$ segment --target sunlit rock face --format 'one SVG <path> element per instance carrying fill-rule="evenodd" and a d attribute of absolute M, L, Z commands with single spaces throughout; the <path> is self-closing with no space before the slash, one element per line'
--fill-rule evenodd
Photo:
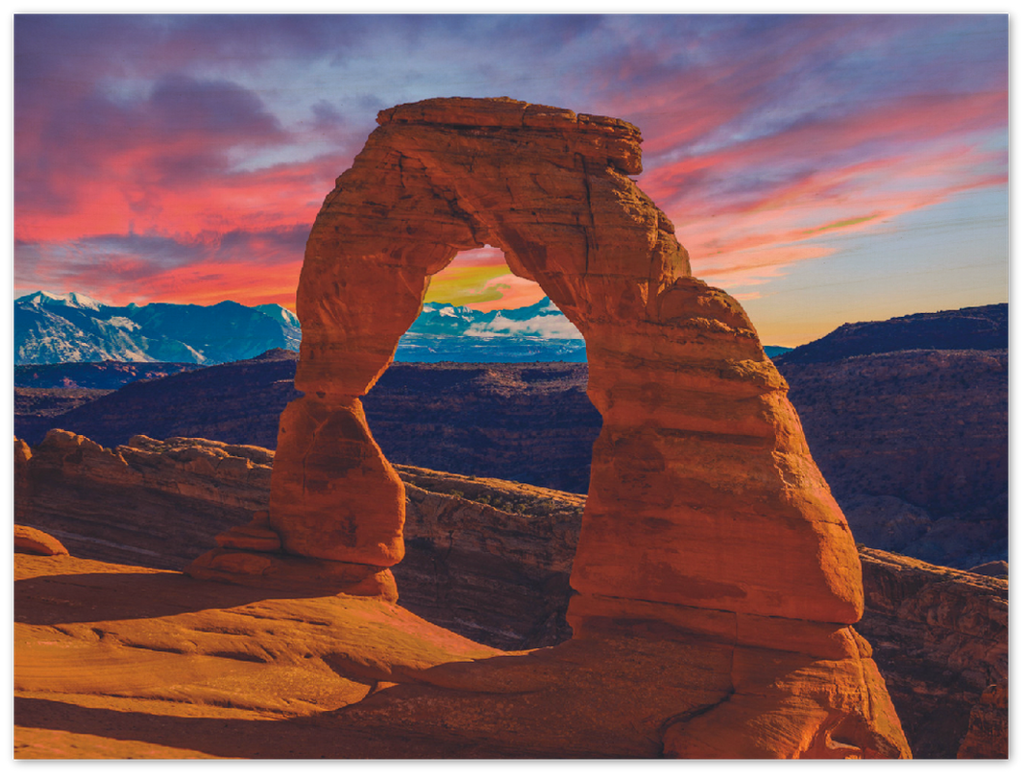
<path fill-rule="evenodd" d="M 358 401 L 388 366 L 398 340 L 419 314 L 429 280 L 461 250 L 492 244 L 503 248 L 512 272 L 537 282 L 588 339 L 589 394 L 604 418 L 573 581 L 581 596 L 580 619 L 616 608 L 620 599 L 847 624 L 857 621 L 862 609 L 859 562 L 844 519 L 810 457 L 796 416 L 785 396 L 786 384 L 765 356 L 750 322 L 736 301 L 690 277 L 688 261 L 669 221 L 628 175 L 640 173 L 640 133 L 628 123 L 508 100 L 448 99 L 401 106 L 380 113 L 380 126 L 326 200 L 309 239 L 297 300 L 304 338 L 295 386 L 306 393 L 282 417 L 270 518 L 291 553 L 384 566 L 400 561 L 402 516 L 395 475 L 373 442 Z"/>
<path fill-rule="evenodd" d="M 325 535 L 323 514 L 334 508 L 344 515 L 368 487 L 380 493 L 393 491 L 395 478 L 368 435 L 358 402 L 387 367 L 398 341 L 418 315 L 429 280 L 462 250 L 493 244 L 502 247 L 515 274 L 537 281 L 582 332 L 634 315 L 631 310 L 689 271 L 686 255 L 671 234 L 671 224 L 626 175 L 640 172 L 639 132 L 627 123 L 507 100 L 431 100 L 382 112 L 380 125 L 326 201 L 309 238 L 297 301 L 304 337 L 295 385 L 307 395 L 291 406 L 282 421 L 278 450 L 289 450 L 298 434 L 295 456 L 285 451 L 287 463 L 276 466 L 270 519 L 290 551 L 333 560 L 389 565 L 401 559 L 401 506 L 391 494 L 361 510 L 361 524 L 374 524 L 373 535 L 362 535 L 362 528 Z M 332 455 L 319 453 L 319 447 L 345 450 L 360 472 L 340 481 Z M 307 419 L 319 417 L 315 451 L 305 453 Z"/>
<path fill-rule="evenodd" d="M 296 301 L 303 335 L 295 386 L 306 394 L 282 414 L 268 521 L 289 554 L 385 569 L 403 559 L 404 503 L 400 481 L 372 438 L 359 402 L 388 366 L 401 336 L 418 316 L 430 279 L 461 251 L 489 244 L 501 248 L 513 273 L 536 282 L 586 338 L 590 377 L 588 392 L 604 421 L 594 448 L 591 483 L 571 582 L 577 593 L 567 615 L 577 640 L 639 636 L 688 642 L 694 637 L 732 644 L 735 659 L 723 700 L 665 728 L 664 753 L 685 756 L 898 756 L 908 749 L 867 645 L 850 627 L 864 611 L 860 564 L 847 523 L 811 457 L 785 383 L 763 351 L 749 318 L 734 299 L 690 276 L 688 258 L 667 218 L 628 176 L 640 173 L 640 131 L 623 121 L 509 100 L 437 99 L 383 110 L 365 147 L 326 199 L 309 237 Z"/>

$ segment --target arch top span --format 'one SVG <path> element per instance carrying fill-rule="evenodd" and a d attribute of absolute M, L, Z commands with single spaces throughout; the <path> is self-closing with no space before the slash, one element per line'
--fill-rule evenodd
<path fill-rule="evenodd" d="M 378 112 L 377 123 L 382 126 L 390 124 L 449 127 L 458 131 L 471 130 L 489 131 L 506 130 L 556 134 L 572 143 L 570 153 L 579 153 L 598 165 L 608 164 L 624 174 L 637 175 L 642 172 L 640 144 L 642 140 L 641 132 L 635 125 L 618 118 L 576 113 L 568 109 L 528 103 L 505 97 L 489 99 L 461 98 L 441 98 L 400 105 Z"/>
<path fill-rule="evenodd" d="M 513 273 L 536 282 L 581 331 L 603 317 L 651 317 L 644 307 L 677 278 L 689 276 L 688 256 L 675 237 L 671 223 L 629 176 L 641 172 L 640 131 L 628 122 L 511 100 L 454 98 L 432 100 L 389 108 L 378 115 L 379 126 L 326 200 L 309 238 L 297 299 L 297 311 L 303 326 L 303 351 L 296 385 L 304 391 L 338 390 L 347 395 L 364 395 L 387 366 L 400 337 L 419 313 L 430 276 L 443 269 L 459 251 L 490 244 L 501 248 Z"/>

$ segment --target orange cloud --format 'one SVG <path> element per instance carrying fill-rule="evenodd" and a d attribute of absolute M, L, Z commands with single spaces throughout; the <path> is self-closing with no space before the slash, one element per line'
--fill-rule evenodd
<path fill-rule="evenodd" d="M 546 294 L 537 283 L 508 273 L 499 276 L 487 282 L 487 287 L 492 288 L 500 293 L 500 297 L 491 301 L 472 303 L 465 305 L 471 308 L 483 312 L 487 312 L 497 309 L 504 309 L 515 308 L 532 305 L 541 300 Z"/>

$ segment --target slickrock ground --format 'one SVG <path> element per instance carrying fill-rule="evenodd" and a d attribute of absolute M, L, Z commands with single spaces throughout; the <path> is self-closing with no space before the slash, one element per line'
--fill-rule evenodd
<path fill-rule="evenodd" d="M 401 606 L 463 636 L 504 649 L 526 649 L 559 644 L 571 635 L 564 618 L 569 596 L 568 579 L 578 534 L 583 497 L 526 485 L 399 467 L 407 494 L 406 559 L 393 569 L 399 585 Z M 976 719 L 968 748 L 985 757 L 999 756 L 1007 741 L 998 719 L 1005 721 L 1005 707 L 980 703 L 984 687 L 1006 679 L 1006 581 L 929 565 L 883 552 L 861 549 L 867 609 L 857 630 L 868 637 L 916 757 L 956 757 L 973 712 Z M 141 469 L 135 484 L 125 484 L 128 474 L 99 465 L 110 453 L 59 433 L 46 442 L 64 451 L 35 451 L 31 466 L 46 464 L 44 511 L 27 510 L 32 525 L 53 526 L 74 556 L 177 569 L 213 543 L 213 535 L 248 521 L 248 511 L 224 512 L 216 491 L 236 492 L 236 501 L 252 511 L 267 507 L 270 452 L 195 439 L 133 440 L 137 448 L 118 448 L 125 467 Z M 229 448 L 231 458 L 249 454 L 249 483 L 244 489 L 230 473 L 243 465 L 231 462 L 222 473 L 192 470 L 185 458 L 223 460 Z M 84 528 L 78 496 L 84 491 L 101 504 Z M 170 561 L 132 549 L 159 546 L 164 540 L 176 559 Z M 163 501 L 158 498 L 173 480 L 192 496 Z M 97 542 L 81 534 L 87 531 L 108 537 Z M 98 751 L 99 737 L 80 750 Z M 52 463 L 69 457 L 77 461 L 66 466 Z M 192 518 L 171 529 L 187 512 Z M 80 695 L 74 702 L 93 702 Z"/>
<path fill-rule="evenodd" d="M 53 430 L 37 448 L 16 444 L 16 465 L 19 476 L 19 521 L 50 531 L 77 556 L 117 563 L 181 570 L 213 543 L 215 535 L 248 522 L 252 512 L 267 509 L 273 452 L 256 447 L 180 438 L 157 441 L 140 435 L 110 451 L 74 434 Z M 407 495 L 406 526 L 407 557 L 394 571 L 402 588 L 402 601 L 421 615 L 472 638 L 506 649 L 552 645 L 570 636 L 564 617 L 569 595 L 568 580 L 585 499 L 578 495 L 497 480 L 455 475 L 399 466 Z"/>
<path fill-rule="evenodd" d="M 322 714 L 356 702 L 391 681 L 418 681 L 435 665 L 492 656 L 499 652 L 470 642 L 389 604 L 354 598 L 279 599 L 236 586 L 196 581 L 179 573 L 65 557 L 35 557 L 18 554 L 15 566 L 15 751 L 18 758 L 238 757 L 309 758 L 438 756 L 457 755 L 459 746 L 436 738 L 418 746 L 415 735 L 376 736 L 342 731 Z"/>
<path fill-rule="evenodd" d="M 251 589 L 196 580 L 177 573 L 56 556 L 16 556 L 15 743 L 18 758 L 223 756 L 253 758 L 560 757 L 659 756 L 668 737 L 712 707 L 749 707 L 731 726 L 701 732 L 697 754 L 704 757 L 792 755 L 811 744 L 814 755 L 837 759 L 861 752 L 850 741 L 865 734 L 857 728 L 831 730 L 817 745 L 799 737 L 815 707 L 814 688 L 825 674 L 841 681 L 862 679 L 835 672 L 836 663 L 795 653 L 738 648 L 670 631 L 579 639 L 538 651 L 505 653 L 472 643 L 387 602 L 347 597 L 279 598 Z M 793 701 L 793 688 L 802 686 L 810 693 Z"/>

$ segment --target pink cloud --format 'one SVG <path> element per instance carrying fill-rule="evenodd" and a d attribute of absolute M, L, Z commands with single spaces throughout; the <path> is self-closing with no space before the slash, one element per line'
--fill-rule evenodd
<path fill-rule="evenodd" d="M 731 273 L 736 284 L 753 282 L 791 263 L 827 255 L 829 238 L 841 233 L 873 229 L 902 214 L 929 207 L 963 191 L 1006 184 L 1005 153 L 986 150 L 982 144 L 1006 125 L 1006 92 L 911 99 L 877 106 L 845 121 L 830 120 L 681 159 L 644 173 L 640 184 L 677 224 L 677 235 L 689 251 L 696 274 L 713 277 Z"/>
<path fill-rule="evenodd" d="M 60 115 L 29 104 L 19 116 L 17 133 L 15 220 L 17 239 L 28 242 L 66 240 L 106 234 L 152 233 L 168 235 L 195 235 L 207 230 L 273 228 L 311 221 L 339 171 L 348 166 L 352 158 L 344 148 L 314 159 L 279 164 L 254 171 L 235 170 L 230 159 L 266 148 L 284 148 L 293 140 L 255 94 L 230 82 L 166 76 L 156 82 L 145 97 L 123 102 L 95 92 L 71 98 Z"/>
<path fill-rule="evenodd" d="M 301 226 L 254 232 L 238 230 L 223 233 L 207 232 L 187 240 L 151 235 L 105 235 L 64 242 L 18 243 L 15 247 L 18 271 L 15 280 L 16 292 L 29 292 L 37 289 L 66 290 L 89 287 L 96 298 L 120 305 L 156 301 L 187 303 L 205 300 L 214 303 L 229 298 L 244 303 L 263 303 L 269 300 L 292 308 L 308 228 Z"/>
<path fill-rule="evenodd" d="M 626 117 L 641 127 L 646 139 L 642 187 L 671 217 L 699 275 L 751 285 L 779 275 L 793 264 L 830 254 L 832 236 L 882 228 L 899 215 L 931 206 L 961 191 L 1006 184 L 1006 154 L 986 150 L 983 143 L 1006 133 L 1008 100 L 1001 49 L 972 45 L 975 27 L 998 44 L 998 24 L 973 17 L 761 17 L 560 19 L 549 26 L 524 17 L 517 29 L 534 28 L 546 44 L 524 55 L 554 68 L 564 50 L 574 52 L 579 89 L 551 77 L 540 91 L 554 104 L 591 104 L 595 112 Z M 302 248 L 298 234 L 308 229 L 336 175 L 346 168 L 365 136 L 339 132 L 333 152 L 312 158 L 323 134 L 344 123 L 349 105 L 335 94 L 310 97 L 299 115 L 280 120 L 256 93 L 219 76 L 201 77 L 179 73 L 228 72 L 235 66 L 288 68 L 289 58 L 336 54 L 341 41 L 374 44 L 362 31 L 391 26 L 370 16 L 364 19 L 97 18 L 21 17 L 17 20 L 16 173 L 15 221 L 19 283 L 81 283 L 57 288 L 134 300 L 132 293 L 163 299 L 267 298 L 291 303 Z M 484 272 L 490 291 L 500 287 L 505 298 L 479 304 L 485 308 L 535 302 L 539 289 L 517 278 Z M 500 267 L 501 251 L 487 248 L 459 258 L 467 266 Z M 247 171 L 232 162 L 264 155 L 276 159 L 298 154 L 300 160 Z M 372 96 L 392 104 L 390 86 L 379 86 Z M 440 43 L 448 45 L 446 20 L 439 19 Z M 153 77 L 144 94 L 125 95 Z M 415 33 L 420 21 L 402 20 Z M 275 61 L 267 52 L 288 53 Z"/>

